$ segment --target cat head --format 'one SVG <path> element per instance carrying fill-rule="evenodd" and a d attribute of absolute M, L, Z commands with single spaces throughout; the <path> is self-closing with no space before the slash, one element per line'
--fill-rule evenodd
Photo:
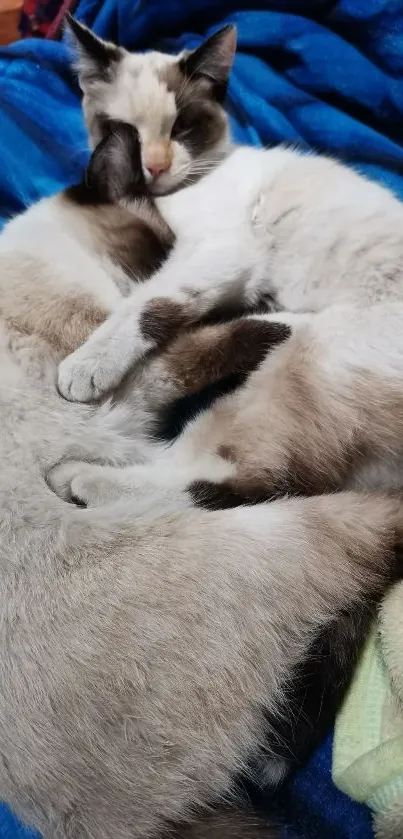
<path fill-rule="evenodd" d="M 68 25 L 78 51 L 77 67 L 80 85 L 83 92 L 83 106 L 92 144 L 96 145 L 103 139 L 108 120 L 125 122 L 135 128 L 139 136 L 142 168 L 147 185 L 155 195 L 172 191 L 202 175 L 220 158 L 228 143 L 228 122 L 223 106 L 228 78 L 236 50 L 236 32 L 234 26 L 225 26 L 194 51 L 182 53 L 175 57 L 156 52 L 136 54 L 102 40 L 75 19 L 69 18 Z"/>

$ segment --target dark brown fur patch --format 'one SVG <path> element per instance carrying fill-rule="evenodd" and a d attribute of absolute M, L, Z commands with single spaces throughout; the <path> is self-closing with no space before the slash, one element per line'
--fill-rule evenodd
<path fill-rule="evenodd" d="M 144 339 L 150 342 L 155 346 L 162 346 L 174 338 L 187 321 L 186 309 L 180 304 L 168 299 L 169 298 L 154 298 L 140 316 L 140 329 Z"/>
<path fill-rule="evenodd" d="M 220 445 L 217 452 L 218 456 L 230 462 L 236 462 L 236 455 L 235 450 L 231 447 L 227 445 Z"/>
<path fill-rule="evenodd" d="M 100 39 L 84 25 L 68 14 L 65 20 L 68 28 L 81 46 L 83 51 L 91 61 L 87 61 L 85 76 L 87 80 L 91 79 L 102 80 L 106 82 L 110 81 L 110 73 L 112 68 L 117 64 L 121 57 L 121 50 L 116 46 L 108 42 L 105 42 Z"/>
<path fill-rule="evenodd" d="M 207 79 L 199 76 L 187 77 L 182 64 L 178 62 L 167 67 L 160 73 L 161 79 L 166 83 L 168 90 L 174 92 L 178 114 L 173 127 L 172 138 L 184 144 L 189 150 L 191 154 L 199 155 L 217 145 L 226 133 L 227 127 L 227 120 L 222 104 L 225 97 L 226 85 L 215 85 Z"/>
<path fill-rule="evenodd" d="M 162 82 L 166 84 L 168 90 L 176 96 L 179 96 L 181 90 L 186 83 L 186 77 L 180 65 L 180 61 L 177 61 L 169 64 L 158 72 L 158 75 Z"/>
<path fill-rule="evenodd" d="M 146 184 L 142 167 L 140 142 L 138 133 L 135 127 L 119 120 L 114 120 L 98 114 L 99 130 L 102 138 L 93 151 L 82 182 L 75 186 L 70 187 L 67 191 L 76 203 L 85 206 L 96 206 L 106 204 L 113 204 L 125 198 L 130 199 L 143 198 L 151 203 Z"/>
<path fill-rule="evenodd" d="M 196 393 L 211 384 L 234 374 L 245 376 L 252 372 L 261 363 L 268 353 L 291 336 L 291 329 L 285 324 L 248 319 L 202 327 L 181 336 L 168 349 L 164 358 L 167 369 L 175 381 L 182 396 Z"/>
<path fill-rule="evenodd" d="M 218 510 L 234 508 L 239 506 L 248 505 L 253 505 L 277 498 L 285 494 L 286 490 L 280 491 L 274 487 L 270 490 L 265 488 L 264 483 L 256 483 L 255 485 L 251 482 L 238 487 L 235 482 L 229 480 L 220 483 L 216 483 L 205 480 L 199 480 L 190 484 L 187 490 L 195 506 L 210 510 Z"/>
<path fill-rule="evenodd" d="M 82 214 L 84 223 L 88 225 L 94 238 L 95 245 L 99 253 L 105 253 L 114 263 L 119 265 L 127 276 L 135 281 L 140 281 L 148 278 L 158 269 L 168 256 L 174 244 L 174 235 L 152 204 L 146 206 L 139 203 L 138 214 L 134 210 L 130 211 L 120 205 L 106 204 L 95 206 L 86 206 L 77 202 L 76 193 L 71 189 L 64 192 L 63 199 L 77 207 Z"/>
<path fill-rule="evenodd" d="M 312 643 L 304 660 L 296 670 L 287 686 L 282 704 L 274 716 L 266 714 L 269 730 L 267 746 L 283 761 L 289 773 L 301 768 L 312 753 L 319 745 L 330 730 L 350 682 L 361 650 L 369 631 L 375 612 L 377 597 L 362 604 L 355 604 L 351 610 L 339 614 L 329 623 Z"/>
<path fill-rule="evenodd" d="M 260 469 L 258 474 L 251 476 L 244 475 L 218 483 L 211 482 L 207 480 L 193 482 L 187 489 L 195 505 L 207 509 L 213 510 L 226 509 L 244 505 L 253 505 L 268 501 L 272 501 L 286 495 L 299 496 L 308 496 L 335 491 L 340 488 L 340 481 L 326 473 L 322 474 L 310 469 L 308 464 L 302 459 L 300 463 L 296 458 L 290 461 L 287 467 L 277 472 L 266 468 Z M 225 447 L 221 446 L 216 454 L 235 463 L 237 459 L 236 450 L 229 449 L 230 457 L 226 457 Z"/>
<path fill-rule="evenodd" d="M 174 235 L 158 211 L 147 191 L 142 168 L 139 138 L 135 128 L 120 121 L 103 118 L 103 138 L 94 150 L 83 180 L 80 184 L 67 189 L 64 194 L 64 200 L 73 205 L 82 212 L 91 229 L 99 249 L 104 252 L 133 279 L 144 279 L 157 270 L 168 255 L 174 243 Z M 120 204 L 121 199 L 128 199 L 135 203 L 130 210 Z"/>
<path fill-rule="evenodd" d="M 189 94 L 189 101 L 179 105 L 179 113 L 173 128 L 172 137 L 186 146 L 192 155 L 198 156 L 215 147 L 223 137 L 226 131 L 227 123 L 221 105 L 213 100 L 206 99 Z"/>
<path fill-rule="evenodd" d="M 266 468 L 259 470 L 259 474 L 248 478 L 244 476 L 218 483 L 211 482 L 207 480 L 193 482 L 187 489 L 195 505 L 207 509 L 213 510 L 226 509 L 244 505 L 252 505 L 281 498 L 286 495 L 299 496 L 310 496 L 334 491 L 340 488 L 340 483 L 335 476 L 331 477 L 327 473 L 321 474 L 310 469 L 307 463 L 302 458 L 300 463 L 295 458 L 282 471 L 274 472 Z M 236 452 L 231 450 L 231 455 L 228 459 L 223 452 L 224 447 L 220 447 L 218 454 L 236 464 Z"/>
<path fill-rule="evenodd" d="M 159 218 L 155 217 L 153 223 L 138 217 L 129 217 L 124 213 L 109 213 L 109 219 L 99 218 L 100 239 L 102 237 L 107 246 L 110 258 L 121 266 L 124 271 L 135 280 L 142 280 L 151 276 L 162 264 L 168 256 L 173 246 L 174 238 L 168 226 L 163 224 Z"/>

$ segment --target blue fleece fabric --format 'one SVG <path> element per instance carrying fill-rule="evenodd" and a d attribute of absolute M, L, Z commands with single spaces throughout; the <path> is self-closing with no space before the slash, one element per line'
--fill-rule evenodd
<path fill-rule="evenodd" d="M 154 47 L 174 51 L 184 47 L 195 47 L 205 35 L 229 20 L 237 23 L 239 48 L 229 88 L 228 105 L 235 139 L 249 144 L 267 145 L 285 141 L 331 153 L 385 184 L 403 198 L 403 0 L 253 0 L 249 10 L 246 0 L 80 0 L 76 14 L 99 34 L 133 49 Z M 69 68 L 66 44 L 31 40 L 0 50 L 0 217 L 1 223 L 42 196 L 48 195 L 79 179 L 88 153 L 77 88 Z M 371 832 L 368 813 L 333 790 L 330 778 L 331 749 L 328 742 L 316 755 L 308 768 L 286 790 L 287 807 L 295 810 L 294 826 L 286 835 L 303 839 L 323 839 L 324 835 L 341 839 L 369 839 Z M 32 832 L 20 829 L 6 809 L 0 807 L 0 839 L 32 839 Z"/>

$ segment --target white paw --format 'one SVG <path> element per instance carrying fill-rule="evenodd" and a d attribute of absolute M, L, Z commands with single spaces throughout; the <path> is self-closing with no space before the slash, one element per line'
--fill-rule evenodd
<path fill-rule="evenodd" d="M 68 502 L 72 502 L 80 506 L 99 506 L 120 496 L 121 492 L 120 486 L 111 476 L 108 467 L 77 461 L 69 461 L 57 465 L 50 472 L 47 479 L 50 487 L 59 497 Z"/>
<path fill-rule="evenodd" d="M 105 356 L 85 354 L 79 349 L 60 363 L 58 374 L 58 389 L 60 393 L 66 400 L 83 403 L 96 401 L 119 385 L 126 371 L 114 358 L 109 358 Z"/>

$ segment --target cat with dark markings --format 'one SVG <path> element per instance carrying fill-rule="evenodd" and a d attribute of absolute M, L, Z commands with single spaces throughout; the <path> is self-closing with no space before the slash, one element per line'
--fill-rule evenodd
<path fill-rule="evenodd" d="M 326 651 L 326 638 L 337 618 L 366 608 L 381 597 L 400 568 L 396 555 L 403 538 L 403 504 L 400 495 L 344 493 L 282 500 L 233 510 L 202 510 L 174 476 L 168 486 L 142 476 L 138 493 L 131 486 L 92 504 L 101 484 L 97 470 L 89 505 L 83 510 L 57 496 L 72 491 L 71 475 L 62 470 L 82 462 L 104 469 L 130 466 L 157 451 L 150 438 L 154 408 L 172 389 L 173 377 L 153 377 L 164 355 L 134 373 L 137 383 L 125 403 L 88 406 L 62 401 L 54 386 L 57 363 L 81 344 L 126 295 L 129 302 L 134 289 L 154 283 L 149 277 L 176 251 L 175 234 L 146 190 L 139 131 L 115 114 L 102 123 L 102 133 L 83 183 L 37 205 L 7 225 L 0 237 L 1 505 L 0 795 L 24 821 L 35 826 L 46 839 L 146 839 L 161 835 L 194 836 L 275 835 L 275 826 L 240 821 L 235 813 L 209 814 L 231 794 L 235 778 L 255 765 L 273 765 L 272 777 L 282 777 L 284 764 L 277 765 L 278 722 L 285 720 L 290 686 L 314 649 Z M 275 358 L 291 341 L 290 324 L 251 322 L 261 363 Z M 253 370 L 256 364 L 244 340 L 240 368 Z M 213 466 L 219 479 L 215 461 L 208 453 L 203 467 Z M 170 333 L 160 316 L 162 340 Z M 86 486 L 78 481 L 75 493 L 79 499 Z"/>
<path fill-rule="evenodd" d="M 90 506 L 104 503 L 105 498 L 142 493 L 145 480 L 151 482 L 157 499 L 160 486 L 189 495 L 194 503 L 214 510 L 256 503 L 288 493 L 306 494 L 333 491 L 341 487 L 400 486 L 403 404 L 401 396 L 403 296 L 403 212 L 400 203 L 388 192 L 333 161 L 279 149 L 265 152 L 240 148 L 197 185 L 157 203 L 178 238 L 170 257 L 153 279 L 121 306 L 94 338 L 61 366 L 58 385 L 67 399 L 92 400 L 115 386 L 126 372 L 150 350 L 164 350 L 135 374 L 136 395 L 145 392 L 150 410 L 166 412 L 167 406 L 229 377 L 244 386 L 192 421 L 172 447 L 154 446 L 147 464 L 124 470 L 99 469 L 79 463 L 63 464 L 53 476 L 54 486 L 68 499 L 72 493 Z M 302 760 L 329 723 L 342 696 L 373 613 L 373 601 L 360 612 L 343 612 L 314 644 L 291 685 L 283 716 L 277 715 L 277 764 L 270 760 L 268 778 L 279 779 L 293 763 Z M 191 325 L 222 307 L 251 307 L 267 293 L 288 313 L 195 328 Z M 291 707 L 300 720 L 296 732 L 290 721 Z"/>
<path fill-rule="evenodd" d="M 154 51 L 145 54 L 133 53 L 97 38 L 88 28 L 69 16 L 68 27 L 78 53 L 77 66 L 80 84 L 83 92 L 83 106 L 92 145 L 97 145 L 104 136 L 109 120 L 117 120 L 128 123 L 136 132 L 140 141 L 142 169 L 147 184 L 152 194 L 161 194 L 173 191 L 199 178 L 216 165 L 228 152 L 230 145 L 227 117 L 223 106 L 228 80 L 236 49 L 236 29 L 230 25 L 225 26 L 194 51 L 185 51 L 176 57 Z"/>
<path fill-rule="evenodd" d="M 279 148 L 268 151 L 244 148 L 233 151 L 227 160 L 193 186 L 158 200 L 158 207 L 176 236 L 175 246 L 161 268 L 117 307 L 111 316 L 59 367 L 58 382 L 61 394 L 70 401 L 94 401 L 120 384 L 125 375 L 151 352 L 147 398 L 158 409 L 246 366 L 254 369 L 244 385 L 188 425 L 173 446 L 155 445 L 144 468 L 99 474 L 101 488 L 102 481 L 136 487 L 143 477 L 191 492 L 195 500 L 212 508 L 271 498 L 287 491 L 307 493 L 348 487 L 399 486 L 403 449 L 403 397 L 403 205 L 387 190 L 334 161 Z M 283 311 L 195 329 L 189 328 L 228 302 L 253 306 L 264 293 L 270 293 Z M 156 349 L 167 349 L 155 357 Z"/>
<path fill-rule="evenodd" d="M 57 362 L 81 343 L 123 295 L 131 294 L 134 280 L 145 280 L 171 251 L 175 237 L 147 193 L 140 164 L 138 137 L 131 127 L 113 119 L 93 155 L 85 182 L 37 205 L 7 225 L 0 237 L 1 480 L 0 551 L 1 570 L 0 741 L 0 796 L 47 839 L 149 839 L 156 836 L 276 836 L 275 826 L 226 811 L 214 817 L 209 810 L 229 796 L 236 777 L 262 754 L 267 764 L 274 722 L 282 712 L 293 672 L 304 662 L 312 644 L 341 611 L 355 610 L 383 594 L 397 569 L 395 550 L 403 538 L 403 499 L 386 495 L 363 496 L 351 493 L 307 499 L 284 500 L 247 509 L 213 512 L 195 508 L 191 497 L 143 484 L 141 497 L 119 497 L 98 508 L 81 509 L 60 499 L 52 490 L 56 462 L 83 461 L 122 467 L 145 456 L 152 404 L 138 387 L 128 405 L 105 402 L 101 408 L 70 404 L 59 397 L 54 386 Z"/>

